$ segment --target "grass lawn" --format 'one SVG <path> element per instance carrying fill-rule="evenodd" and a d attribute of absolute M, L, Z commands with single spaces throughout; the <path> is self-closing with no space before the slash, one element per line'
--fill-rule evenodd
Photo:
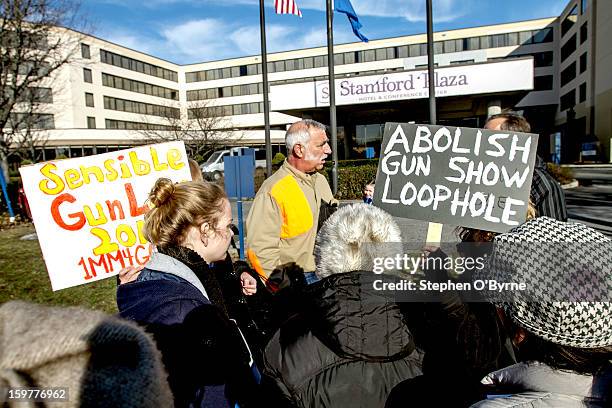
<path fill-rule="evenodd" d="M 19 240 L 22 236 L 35 232 L 32 224 L 18 226 L 10 229 L 0 230 L 0 303 L 17 299 L 53 305 L 77 306 L 104 311 L 110 313 L 116 313 L 116 281 L 114 277 L 84 285 L 53 292 L 42 256 L 38 240 Z"/>

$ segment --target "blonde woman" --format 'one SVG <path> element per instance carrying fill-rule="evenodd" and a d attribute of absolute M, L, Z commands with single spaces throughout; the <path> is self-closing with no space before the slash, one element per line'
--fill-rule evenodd
<path fill-rule="evenodd" d="M 213 183 L 189 182 L 174 184 L 170 179 L 159 179 L 149 195 L 150 209 L 145 216 L 144 235 L 157 248 L 136 280 L 119 286 L 117 292 L 117 303 L 121 316 L 147 325 L 158 341 L 169 375 L 169 381 L 175 397 L 176 406 L 228 407 L 238 401 L 241 407 L 249 406 L 252 394 L 253 381 L 250 364 L 250 352 L 235 324 L 229 320 L 226 306 L 219 283 L 209 265 L 224 260 L 233 234 L 231 229 L 232 219 L 230 204 L 222 188 Z M 243 287 L 255 289 L 255 279 L 249 276 L 243 278 Z"/>

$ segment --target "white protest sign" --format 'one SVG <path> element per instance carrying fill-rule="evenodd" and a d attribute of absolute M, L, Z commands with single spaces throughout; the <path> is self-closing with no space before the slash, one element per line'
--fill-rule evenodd
<path fill-rule="evenodd" d="M 392 215 L 497 232 L 505 232 L 525 221 L 534 165 L 536 157 L 537 135 L 507 131 L 493 131 L 478 129 L 395 123 L 386 123 L 377 176 L 374 203 Z"/>
<path fill-rule="evenodd" d="M 146 199 L 156 180 L 164 176 L 176 182 L 191 180 L 188 162 L 183 142 L 172 142 L 145 146 L 92 156 L 46 162 L 20 168 L 24 188 L 31 210 L 44 259 L 54 291 L 114 276 L 125 266 L 145 264 L 149 259 L 150 245 L 142 235 Z"/>

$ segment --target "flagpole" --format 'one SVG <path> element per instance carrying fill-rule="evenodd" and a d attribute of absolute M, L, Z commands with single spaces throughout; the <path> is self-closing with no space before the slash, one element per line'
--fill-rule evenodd
<path fill-rule="evenodd" d="M 266 50 L 265 16 L 264 0 L 259 0 L 260 16 L 260 28 L 261 50 L 263 84 L 264 121 L 265 125 L 266 164 L 266 177 L 270 177 L 272 174 L 272 151 L 270 131 L 270 117 L 268 88 L 267 48 Z"/>
<path fill-rule="evenodd" d="M 436 117 L 435 89 L 434 64 L 433 31 L 432 0 L 426 0 L 427 28 L 427 45 L 428 57 L 429 101 L 430 125 L 436 125 L 437 120 Z M 426 241 L 429 245 L 439 246 L 443 227 L 442 223 L 429 222 Z"/>
<path fill-rule="evenodd" d="M 327 36 L 328 58 L 328 65 L 330 114 L 331 150 L 332 148 L 332 160 L 333 164 L 331 176 L 332 182 L 332 191 L 335 196 L 338 190 L 338 163 L 337 140 L 336 110 L 335 97 L 335 84 L 334 65 L 333 42 L 333 13 L 332 0 L 326 0 L 327 22 Z"/>
<path fill-rule="evenodd" d="M 427 16 L 427 42 L 428 62 L 429 96 L 429 102 L 430 124 L 435 126 L 437 121 L 436 116 L 435 87 L 434 66 L 433 32 L 432 13 L 432 0 L 426 0 Z"/>

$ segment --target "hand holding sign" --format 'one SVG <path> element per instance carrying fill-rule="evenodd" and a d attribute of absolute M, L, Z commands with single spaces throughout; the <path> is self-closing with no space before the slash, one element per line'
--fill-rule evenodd
<path fill-rule="evenodd" d="M 386 126 L 376 184 L 375 203 L 381 208 L 396 216 L 464 226 L 498 232 L 504 232 L 524 221 L 526 212 L 536 153 L 537 135 L 514 132 L 423 125 L 388 123 Z"/>

